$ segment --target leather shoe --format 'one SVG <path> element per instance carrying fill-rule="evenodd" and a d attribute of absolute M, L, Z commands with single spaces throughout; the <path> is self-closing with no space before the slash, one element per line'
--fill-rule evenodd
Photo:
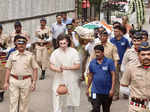
<path fill-rule="evenodd" d="M 0 102 L 4 101 L 3 100 L 3 96 L 4 92 L 1 92 L 0 95 Z"/>

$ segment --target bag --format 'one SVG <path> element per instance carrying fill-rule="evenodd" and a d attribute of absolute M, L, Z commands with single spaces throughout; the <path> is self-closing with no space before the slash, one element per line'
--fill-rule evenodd
<path fill-rule="evenodd" d="M 64 84 L 60 84 L 57 89 L 56 91 L 58 94 L 59 95 L 64 95 L 68 93 L 68 89 L 66 85 Z"/>

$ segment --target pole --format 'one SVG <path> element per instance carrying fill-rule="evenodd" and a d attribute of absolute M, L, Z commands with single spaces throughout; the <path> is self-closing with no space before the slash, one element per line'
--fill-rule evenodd
<path fill-rule="evenodd" d="M 85 10 L 86 8 L 85 13 L 85 22 L 87 19 L 87 0 L 86 1 L 86 6 Z"/>
<path fill-rule="evenodd" d="M 79 0 L 77 0 L 77 16 L 79 19 Z"/>

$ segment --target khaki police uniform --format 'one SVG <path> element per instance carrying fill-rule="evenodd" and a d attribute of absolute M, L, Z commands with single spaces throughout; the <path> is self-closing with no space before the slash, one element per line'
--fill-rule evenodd
<path fill-rule="evenodd" d="M 136 49 L 133 47 L 131 49 L 127 49 L 127 51 L 125 52 L 121 66 L 121 71 L 124 72 L 127 64 L 130 62 L 131 63 L 136 63 L 138 60 L 138 52 L 134 50 Z"/>
<path fill-rule="evenodd" d="M 14 48 L 15 47 L 14 43 L 14 39 L 16 35 L 19 35 L 24 37 L 28 40 L 28 44 L 30 40 L 30 37 L 28 33 L 22 30 L 21 33 L 16 33 L 16 31 L 12 32 L 9 37 L 9 46 L 10 48 Z"/>
<path fill-rule="evenodd" d="M 7 62 L 6 67 L 11 70 L 10 75 L 11 73 L 9 80 L 9 85 L 10 103 L 10 112 L 17 112 L 18 106 L 18 101 L 19 103 L 19 112 L 28 112 L 28 108 L 30 96 L 31 87 L 30 89 L 32 79 L 31 78 L 33 73 L 33 69 L 39 68 L 38 67 L 38 66 L 35 60 L 35 59 L 34 55 L 30 52 L 28 51 L 24 51 L 24 53 L 19 53 L 18 49 L 17 51 L 13 52 L 10 56 Z"/>
<path fill-rule="evenodd" d="M 117 49 L 112 43 L 108 42 L 104 45 L 103 45 L 105 50 L 104 51 L 104 55 L 108 58 L 115 60 L 113 61 L 119 60 L 119 56 L 117 50 Z M 94 51 L 93 51 L 90 57 L 91 60 L 95 58 L 96 58 L 95 53 Z"/>
<path fill-rule="evenodd" d="M 0 51 L 0 92 L 3 92 L 3 88 L 5 77 L 6 67 L 5 69 L 6 59 L 6 53 L 5 53 L 2 51 Z M 8 36 L 4 34 L 1 34 L 0 37 L 0 42 L 3 47 L 7 48 L 8 44 Z M 1 47 L 0 46 L 0 48 L 1 48 Z"/>
<path fill-rule="evenodd" d="M 67 25 L 67 29 L 66 34 L 68 34 L 70 36 L 71 44 L 70 46 L 78 50 L 79 50 L 79 35 L 75 32 L 73 30 L 73 25 L 69 25 L 71 24 Z M 70 30 L 72 31 L 69 31 Z"/>
<path fill-rule="evenodd" d="M 125 71 L 121 80 L 121 84 L 124 85 L 131 85 L 129 86 L 130 90 L 130 94 L 129 107 L 129 112 L 150 112 L 150 109 L 148 109 L 148 105 L 147 103 L 149 102 L 150 98 L 150 75 L 149 77 L 150 73 L 150 68 L 146 69 L 139 63 L 139 62 L 135 64 L 131 64 L 127 66 Z M 135 102 L 140 102 L 144 104 L 139 104 Z"/>
<path fill-rule="evenodd" d="M 47 26 L 45 26 L 45 29 L 41 29 L 40 27 L 36 30 L 35 35 L 36 33 L 36 37 L 38 37 L 37 42 L 38 42 L 36 46 L 36 59 L 40 66 L 42 70 L 46 70 L 46 69 L 48 66 L 48 61 L 47 61 L 49 58 L 49 54 L 48 49 L 46 45 L 46 40 L 44 39 L 49 39 L 51 35 L 50 36 L 51 32 L 50 34 L 50 28 Z"/>

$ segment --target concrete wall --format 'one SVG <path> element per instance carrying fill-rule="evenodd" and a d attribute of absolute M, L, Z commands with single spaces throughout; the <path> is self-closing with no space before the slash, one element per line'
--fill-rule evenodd
<path fill-rule="evenodd" d="M 59 12 L 66 11 L 74 10 L 75 8 L 75 0 L 0 0 L 0 8 L 1 12 L 0 15 L 0 23 L 4 23 L 4 32 L 6 32 L 8 34 L 14 30 L 14 21 L 17 19 L 21 19 L 22 25 L 24 30 L 25 30 L 30 33 L 30 34 L 32 38 L 34 37 L 34 33 L 36 29 L 39 24 L 40 19 L 42 16 L 42 15 L 46 17 L 48 26 L 49 26 L 54 22 L 56 21 L 55 15 L 55 12 Z M 74 17 L 74 14 L 75 13 L 71 12 L 67 15 L 70 17 Z M 53 12 L 54 14 L 52 14 Z"/>

